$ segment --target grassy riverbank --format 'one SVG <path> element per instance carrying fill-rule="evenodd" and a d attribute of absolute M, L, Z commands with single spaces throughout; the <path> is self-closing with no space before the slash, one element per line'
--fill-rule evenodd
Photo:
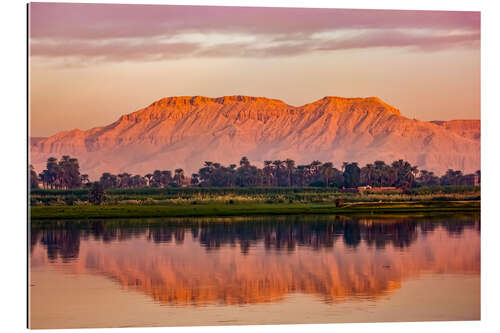
<path fill-rule="evenodd" d="M 342 207 L 337 207 L 332 203 L 258 203 L 253 202 L 243 203 L 223 203 L 187 204 L 182 203 L 166 205 L 134 205 L 126 204 L 93 206 L 89 205 L 75 206 L 39 206 L 31 207 L 31 219 L 72 219 L 105 218 L 170 217 L 189 217 L 204 216 L 208 217 L 225 216 L 279 215 L 304 214 L 393 214 L 416 213 L 457 212 L 480 212 L 480 201 L 405 201 L 403 202 L 357 202 L 347 203 Z"/>
<path fill-rule="evenodd" d="M 471 186 L 435 186 L 410 189 L 403 193 L 342 193 L 337 188 L 291 187 L 261 187 L 203 188 L 197 187 L 171 188 L 112 189 L 106 190 L 104 204 L 109 205 L 186 205 L 226 203 L 235 204 L 265 203 L 270 204 L 300 204 L 321 203 L 330 204 L 340 199 L 347 203 L 366 202 L 396 202 L 419 201 L 459 201 L 480 200 L 480 188 Z M 30 191 L 30 206 L 37 206 L 88 205 L 88 189 L 62 190 L 39 190 Z"/>

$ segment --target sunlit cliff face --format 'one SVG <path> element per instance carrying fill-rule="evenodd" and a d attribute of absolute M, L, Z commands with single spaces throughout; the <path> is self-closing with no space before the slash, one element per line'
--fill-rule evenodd
<path fill-rule="evenodd" d="M 362 165 L 378 160 L 389 162 L 403 158 L 422 169 L 442 174 L 449 169 L 459 169 L 466 173 L 474 172 L 480 168 L 480 122 L 471 120 L 426 122 L 405 117 L 395 108 L 375 97 L 365 98 L 348 98 L 328 96 L 299 107 L 289 105 L 282 101 L 268 98 L 237 95 L 212 98 L 197 96 L 188 96 L 163 98 L 136 112 L 123 115 L 113 123 L 85 131 L 79 130 L 64 131 L 47 138 L 38 138 L 32 141 L 30 147 L 30 162 L 38 172 L 44 169 L 48 158 L 69 155 L 78 158 L 81 171 L 89 175 L 90 179 L 98 179 L 103 172 L 119 173 L 126 172 L 144 175 L 155 170 L 182 168 L 188 174 L 198 171 L 204 161 L 216 161 L 225 165 L 236 162 L 243 156 L 247 156 L 251 163 L 261 167 L 265 160 L 292 159 L 298 164 L 309 163 L 314 160 L 329 161 L 338 167 L 345 161 L 355 161 Z"/>
<path fill-rule="evenodd" d="M 406 281 L 427 273 L 440 274 L 480 274 L 480 243 L 479 222 L 471 220 L 466 223 L 374 223 L 370 220 L 353 222 L 299 224 L 225 223 L 217 225 L 169 226 L 155 228 L 100 230 L 98 226 L 89 231 L 68 230 L 50 231 L 33 230 L 31 268 L 45 265 L 52 266 L 71 274 L 96 274 L 108 277 L 119 283 L 123 288 L 141 291 L 160 303 L 173 305 L 244 304 L 278 301 L 293 293 L 313 294 L 326 303 L 342 302 L 353 296 L 364 298 L 375 298 L 388 294 L 397 289 Z"/>

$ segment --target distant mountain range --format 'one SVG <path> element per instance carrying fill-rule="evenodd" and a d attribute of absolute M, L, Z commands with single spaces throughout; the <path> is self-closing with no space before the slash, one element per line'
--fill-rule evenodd
<path fill-rule="evenodd" d="M 442 174 L 449 168 L 472 172 L 480 169 L 480 120 L 421 121 L 404 117 L 398 110 L 375 97 L 357 98 L 325 97 L 315 102 L 298 107 L 291 106 L 279 100 L 260 97 L 228 96 L 217 98 L 192 96 L 164 98 L 143 109 L 122 116 L 112 124 L 87 130 L 64 131 L 46 138 L 31 138 L 31 162 L 38 172 L 42 171 L 49 156 L 60 158 L 63 154 L 79 158 L 82 172 L 95 179 L 103 172 L 119 173 L 124 172 L 146 174 L 156 169 L 167 170 L 183 168 L 187 174 L 197 171 L 205 161 L 216 161 L 224 164 L 237 163 L 242 156 L 247 156 L 252 163 L 262 166 L 263 161 L 290 158 L 295 160 L 297 164 L 304 164 L 316 160 L 333 162 L 335 167 L 340 168 L 344 161 L 356 161 L 363 165 L 380 159 L 388 163 L 398 159 L 405 159 L 423 169 Z"/>

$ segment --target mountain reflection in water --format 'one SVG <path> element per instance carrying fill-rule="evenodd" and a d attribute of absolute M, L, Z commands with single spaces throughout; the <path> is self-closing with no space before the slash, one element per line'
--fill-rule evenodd
<path fill-rule="evenodd" d="M 422 274 L 480 274 L 480 224 L 479 215 L 470 216 L 436 219 L 358 219 L 324 216 L 309 216 L 167 220 L 163 222 L 123 220 L 40 223 L 34 223 L 31 232 L 31 268 L 46 266 L 72 274 L 97 274 L 111 278 L 125 288 L 141 291 L 162 304 L 178 306 L 216 304 L 247 304 L 279 301 L 293 292 L 315 295 L 326 303 L 342 302 L 348 299 L 375 299 L 401 287 L 405 280 L 418 277 Z"/>

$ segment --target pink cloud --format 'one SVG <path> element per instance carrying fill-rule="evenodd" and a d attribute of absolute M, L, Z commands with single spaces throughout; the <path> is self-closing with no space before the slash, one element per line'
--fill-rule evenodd
<path fill-rule="evenodd" d="M 324 9 L 290 8 L 220 7 L 149 5 L 74 4 L 66 3 L 32 3 L 30 19 L 31 55 L 43 57 L 93 57 L 109 61 L 165 59 L 185 56 L 212 57 L 234 56 L 249 57 L 293 55 L 316 51 L 331 51 L 343 49 L 381 47 L 411 47 L 422 50 L 436 50 L 457 46 L 477 46 L 480 39 L 480 12 L 424 11 Z M 254 36 L 258 39 L 267 38 L 275 43 L 264 47 L 254 47 L 252 42 L 224 43 L 217 46 L 208 46 L 190 42 L 160 42 L 153 37 L 176 37 L 188 32 L 207 33 L 240 33 Z M 331 31 L 341 31 L 359 29 L 360 33 L 353 35 L 348 39 L 337 37 L 319 41 L 312 34 Z M 429 33 L 415 35 L 411 29 L 425 30 Z"/>
<path fill-rule="evenodd" d="M 414 47 L 423 50 L 430 50 L 441 49 L 453 45 L 474 46 L 476 42 L 480 40 L 480 33 L 471 33 L 455 35 L 442 35 L 430 36 L 416 35 L 395 31 L 388 33 L 385 31 L 378 31 L 363 34 L 351 39 L 346 39 L 338 41 L 330 41 L 318 49 L 323 50 L 335 50 L 361 48 L 380 47 Z"/>
<path fill-rule="evenodd" d="M 175 43 L 163 44 L 146 42 L 134 45 L 117 41 L 100 44 L 90 43 L 78 40 L 61 43 L 33 43 L 30 50 L 32 55 L 50 57 L 66 57 L 89 58 L 97 57 L 101 60 L 108 61 L 143 60 L 156 60 L 174 58 L 192 53 L 198 49 L 197 45 L 193 43 Z"/>
<path fill-rule="evenodd" d="M 184 31 L 204 29 L 206 31 L 231 31 L 272 34 L 276 33 L 315 32 L 333 29 L 360 28 L 418 28 L 480 30 L 480 12 L 424 11 L 323 9 L 299 8 L 226 7 L 200 6 L 138 5 L 49 3 L 31 3 L 31 38 L 92 38 L 149 37 L 172 34 Z"/>

